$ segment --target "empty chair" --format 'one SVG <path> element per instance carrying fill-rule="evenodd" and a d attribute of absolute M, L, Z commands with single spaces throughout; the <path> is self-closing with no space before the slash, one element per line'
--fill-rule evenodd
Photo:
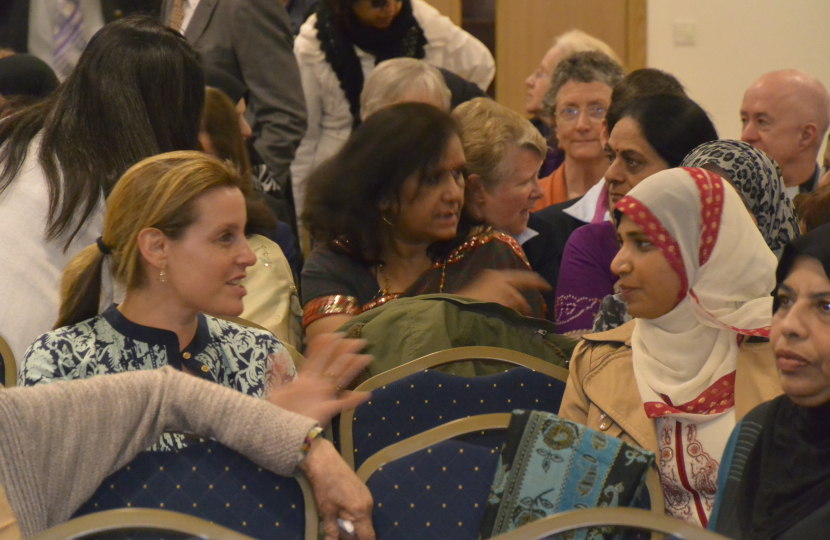
<path fill-rule="evenodd" d="M 358 386 L 358 390 L 373 392 L 372 399 L 353 410 L 341 415 L 339 434 L 342 454 L 346 462 L 358 467 L 369 457 L 385 447 L 447 422 L 472 415 L 509 412 L 515 409 L 530 409 L 556 413 L 559 409 L 568 373 L 565 369 L 521 353 L 492 347 L 463 347 L 431 354 L 372 378 Z M 490 360 L 514 368 L 496 374 L 477 377 L 462 377 L 431 369 L 443 365 L 470 360 Z"/>
<path fill-rule="evenodd" d="M 143 452 L 128 465 L 104 480 L 96 492 L 74 516 L 81 516 L 110 509 L 135 507 L 171 510 L 204 519 L 256 538 L 316 538 L 317 526 L 317 514 L 314 501 L 304 479 L 282 477 L 260 467 L 241 455 L 214 441 L 193 443 L 175 452 Z"/>
<path fill-rule="evenodd" d="M 443 425 L 387 447 L 367 460 L 357 473 L 359 478 L 365 481 L 374 499 L 373 524 L 378 540 L 431 539 L 478 540 L 480 526 L 498 459 L 500 446 L 511 415 L 507 414 L 489 414 L 462 419 Z M 469 439 L 469 435 L 492 431 L 498 445 L 479 444 Z"/>

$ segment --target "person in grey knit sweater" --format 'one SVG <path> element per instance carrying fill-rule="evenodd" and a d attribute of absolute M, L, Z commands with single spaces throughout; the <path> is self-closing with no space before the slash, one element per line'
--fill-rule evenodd
<path fill-rule="evenodd" d="M 277 474 L 290 475 L 299 467 L 310 480 L 323 521 L 327 540 L 339 537 L 337 518 L 353 521 L 357 539 L 370 540 L 375 538 L 371 523 L 372 498 L 366 487 L 346 465 L 331 443 L 319 436 L 319 427 L 343 410 L 352 409 L 369 396 L 364 393 L 339 393 L 371 360 L 358 352 L 364 343 L 329 334 L 309 347 L 309 359 L 294 383 L 275 389 L 263 401 L 167 367 L 158 369 L 95 377 L 91 379 L 0 391 L 0 538 L 26 538 L 65 521 L 90 497 L 105 478 L 131 461 L 138 453 L 153 444 L 166 431 L 184 432 L 216 440 Z M 301 450 L 308 441 L 310 445 L 305 456 Z"/>

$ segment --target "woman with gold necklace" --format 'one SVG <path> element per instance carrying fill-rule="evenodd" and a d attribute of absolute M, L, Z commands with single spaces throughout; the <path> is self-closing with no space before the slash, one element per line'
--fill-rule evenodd
<path fill-rule="evenodd" d="M 530 269 L 523 252 L 512 237 L 477 224 L 464 214 L 464 154 L 454 119 L 431 105 L 404 102 L 375 113 L 355 131 L 342 150 L 312 174 L 303 219 L 316 243 L 301 275 L 305 326 L 308 337 L 337 329 L 351 317 L 396 298 L 446 292 L 480 300 L 497 302 L 528 315 L 544 317 L 544 303 L 538 290 L 547 284 Z"/>

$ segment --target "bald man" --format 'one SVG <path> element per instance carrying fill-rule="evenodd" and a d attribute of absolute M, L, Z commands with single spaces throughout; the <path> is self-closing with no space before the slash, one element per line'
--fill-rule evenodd
<path fill-rule="evenodd" d="M 821 170 L 816 161 L 824 137 L 830 125 L 830 94 L 820 81 L 798 70 L 773 71 L 762 76 L 745 91 L 740 113 L 743 129 L 741 139 L 766 153 L 779 164 L 790 197 L 815 190 L 819 181 Z"/>

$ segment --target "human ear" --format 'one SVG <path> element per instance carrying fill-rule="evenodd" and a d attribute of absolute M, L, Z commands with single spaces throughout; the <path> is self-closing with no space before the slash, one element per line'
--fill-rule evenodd
<path fill-rule="evenodd" d="M 817 126 L 811 123 L 805 125 L 802 129 L 800 136 L 800 145 L 804 148 L 812 146 L 816 140 L 819 136 Z"/>
<path fill-rule="evenodd" d="M 467 198 L 472 202 L 480 204 L 483 204 L 484 200 L 485 190 L 483 184 L 482 184 L 480 175 L 475 174 L 471 174 L 465 177 L 466 185 Z"/>
<path fill-rule="evenodd" d="M 164 265 L 164 260 L 169 256 L 170 246 L 170 240 L 161 230 L 153 228 L 146 228 L 139 232 L 137 239 L 138 247 L 144 261 L 156 269 L 161 270 Z"/>

